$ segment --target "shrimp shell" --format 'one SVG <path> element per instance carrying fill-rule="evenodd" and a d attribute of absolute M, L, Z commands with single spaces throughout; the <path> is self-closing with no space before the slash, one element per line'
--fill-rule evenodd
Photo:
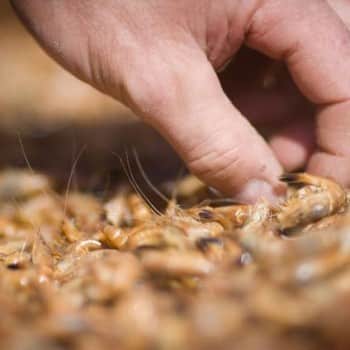
<path fill-rule="evenodd" d="M 250 216 L 252 207 L 247 205 L 233 205 L 229 206 L 226 206 L 214 208 L 208 206 L 204 207 L 188 209 L 187 213 L 202 222 L 217 222 L 221 224 L 225 230 L 233 230 L 236 228 L 241 227 L 246 223 Z"/>
<path fill-rule="evenodd" d="M 144 266 L 149 272 L 168 275 L 176 277 L 193 276 L 203 276 L 208 274 L 214 270 L 214 265 L 200 254 L 193 252 L 181 252 L 165 251 L 163 252 L 155 251 L 144 252 L 142 256 L 142 262 Z"/>
<path fill-rule="evenodd" d="M 128 205 L 127 200 L 125 194 L 122 193 L 117 195 L 109 201 L 104 205 L 104 209 L 107 220 L 110 224 L 117 226 L 130 225 L 132 221 L 132 214 Z"/>
<path fill-rule="evenodd" d="M 0 325 L 0 348 L 24 348 L 116 349 L 210 349 L 220 348 L 268 349 L 272 348 L 301 350 L 330 348 L 349 349 L 350 339 L 344 326 L 340 333 L 336 325 L 349 319 L 348 315 L 342 319 L 330 307 L 339 303 L 345 310 L 349 304 L 350 278 L 350 219 L 345 190 L 331 181 L 305 174 L 288 174 L 283 177 L 289 188 L 287 200 L 277 208 L 262 199 L 254 205 L 235 205 L 225 200 L 226 206 L 217 207 L 210 201 L 198 203 L 200 197 L 182 198 L 180 203 L 174 196 L 162 213 L 158 207 L 151 210 L 137 194 L 121 190 L 107 203 L 91 195 L 76 193 L 65 196 L 38 193 L 27 197 L 19 197 L 17 201 L 0 201 L 0 303 L 3 321 Z M 331 318 L 332 332 L 326 332 L 328 321 L 320 320 L 320 314 Z M 345 345 L 337 348 L 340 339 Z M 291 236 L 282 233 L 298 232 Z"/>
<path fill-rule="evenodd" d="M 288 197 L 286 201 L 277 211 L 276 217 L 280 229 L 285 232 L 291 229 L 311 223 L 340 211 L 346 207 L 347 203 L 347 192 L 339 185 L 331 180 L 303 173 L 297 173 L 293 174 L 285 174 L 280 177 L 281 181 L 285 182 L 292 187 L 296 187 Z"/>
<path fill-rule="evenodd" d="M 125 230 L 111 225 L 106 225 L 103 229 L 102 231 L 103 239 L 106 243 L 106 244 L 112 248 L 121 249 L 126 243 L 128 239 L 128 235 Z"/>
<path fill-rule="evenodd" d="M 50 180 L 45 176 L 41 174 L 34 173 L 28 170 L 12 169 L 8 169 L 0 173 L 0 201 L 8 200 L 28 198 L 40 193 L 43 193 L 49 190 L 51 186 Z"/>

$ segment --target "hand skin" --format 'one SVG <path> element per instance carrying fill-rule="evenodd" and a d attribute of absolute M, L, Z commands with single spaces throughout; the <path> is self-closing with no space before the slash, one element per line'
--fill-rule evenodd
<path fill-rule="evenodd" d="M 49 54 L 76 76 L 124 103 L 167 138 L 184 160 L 192 172 L 214 187 L 241 200 L 252 201 L 261 195 L 271 200 L 281 189 L 278 178 L 284 168 L 291 170 L 305 166 L 309 172 L 333 177 L 345 185 L 350 185 L 350 115 L 350 33 L 338 14 L 348 6 L 344 0 L 325 1 L 319 0 L 221 0 L 106 0 L 102 3 L 94 0 L 12 0 L 13 5 L 22 20 Z M 275 67 L 277 80 L 264 89 L 264 71 L 270 59 L 282 61 L 288 69 Z M 272 126 L 275 132 L 266 143 L 253 126 Z M 222 86 L 216 72 L 235 55 L 235 61 L 220 75 Z"/>

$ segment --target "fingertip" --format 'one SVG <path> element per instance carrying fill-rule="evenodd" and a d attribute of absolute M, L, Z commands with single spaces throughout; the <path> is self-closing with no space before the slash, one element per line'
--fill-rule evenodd
<path fill-rule="evenodd" d="M 252 179 L 247 182 L 242 188 L 240 192 L 239 192 L 234 195 L 234 199 L 240 202 L 249 204 L 254 203 L 260 199 L 266 200 L 274 205 L 280 202 L 285 192 L 285 187 L 282 183 L 278 183 L 274 185 L 265 181 L 258 179 Z"/>
<path fill-rule="evenodd" d="M 196 151 L 196 156 L 189 161 L 190 169 L 207 183 L 230 196 L 238 196 L 245 201 L 251 202 L 261 197 L 271 198 L 275 196 L 271 193 L 278 183 L 278 177 L 282 172 L 282 167 L 271 150 L 260 135 L 244 120 L 244 123 L 239 123 L 240 116 L 238 116 L 230 121 L 226 127 L 221 129 L 220 133 L 211 138 L 209 132 L 206 141 L 200 143 Z M 204 137 L 207 130 L 202 129 Z M 234 116 L 234 109 L 232 109 L 232 113 Z M 246 184 L 251 181 L 250 185 Z"/>

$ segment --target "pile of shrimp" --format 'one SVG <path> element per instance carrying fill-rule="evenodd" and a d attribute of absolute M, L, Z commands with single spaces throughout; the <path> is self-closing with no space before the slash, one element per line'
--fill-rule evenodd
<path fill-rule="evenodd" d="M 68 191 L 62 194 L 56 192 L 50 179 L 41 174 L 25 170 L 8 170 L 0 171 L 0 305 L 2 321 L 0 325 L 0 348 L 5 349 L 84 349 L 268 349 L 349 349 L 350 335 L 346 327 L 350 320 L 350 219 L 348 192 L 333 181 L 304 173 L 286 174 L 280 178 L 288 187 L 286 199 L 278 205 L 272 205 L 263 199 L 252 205 L 223 203 L 205 200 L 206 187 L 191 176 L 175 184 L 178 200 L 165 198 L 167 205 L 161 211 L 132 189 L 121 186 L 105 200 L 92 193 Z M 181 200 L 191 202 L 191 206 L 180 205 Z"/>

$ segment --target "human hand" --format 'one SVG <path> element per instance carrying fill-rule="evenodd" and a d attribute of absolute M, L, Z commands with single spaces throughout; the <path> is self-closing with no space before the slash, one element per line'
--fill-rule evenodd
<path fill-rule="evenodd" d="M 269 136 L 268 141 L 276 156 L 286 171 L 298 170 L 304 168 L 317 146 L 316 134 L 317 121 L 314 117 L 316 108 L 301 94 L 284 65 L 248 48 L 243 48 L 220 76 L 224 90 L 234 104 L 249 120 L 255 127 Z M 343 21 L 348 29 L 350 28 L 350 2 L 346 0 L 328 0 L 329 3 Z M 339 170 L 330 168 L 320 174 L 337 177 Z M 346 137 L 342 142 L 347 143 Z"/>
<path fill-rule="evenodd" d="M 327 2 L 319 0 L 301 1 L 263 0 L 257 1 L 225 0 L 218 2 L 206 0 L 138 0 L 105 0 L 102 5 L 92 0 L 33 0 L 29 1 L 13 0 L 15 8 L 33 33 L 52 56 L 75 75 L 126 104 L 167 138 L 183 158 L 191 171 L 216 188 L 245 200 L 251 200 L 260 195 L 270 198 L 279 190 L 277 179 L 282 170 L 279 160 L 290 169 L 301 166 L 306 162 L 312 149 L 309 134 L 304 127 L 305 117 L 311 110 L 305 99 L 313 105 L 317 148 L 308 162 L 307 169 L 315 173 L 332 176 L 346 185 L 350 185 L 350 141 L 346 137 L 350 130 L 350 60 L 350 36 L 347 28 Z M 243 44 L 271 58 L 285 61 L 292 78 L 303 96 L 293 95 L 295 100 L 302 99 L 305 110 L 286 110 L 282 99 L 281 107 L 286 113 L 275 113 L 279 124 L 290 123 L 276 133 L 270 147 L 230 101 L 221 86 L 215 72 L 238 51 Z M 287 79 L 287 90 L 294 91 L 294 85 Z M 250 118 L 265 120 L 252 112 Z M 293 132 L 293 117 L 298 121 Z M 257 100 L 252 98 L 250 104 L 256 104 Z M 305 138 L 300 134 L 300 130 L 304 130 Z"/>

